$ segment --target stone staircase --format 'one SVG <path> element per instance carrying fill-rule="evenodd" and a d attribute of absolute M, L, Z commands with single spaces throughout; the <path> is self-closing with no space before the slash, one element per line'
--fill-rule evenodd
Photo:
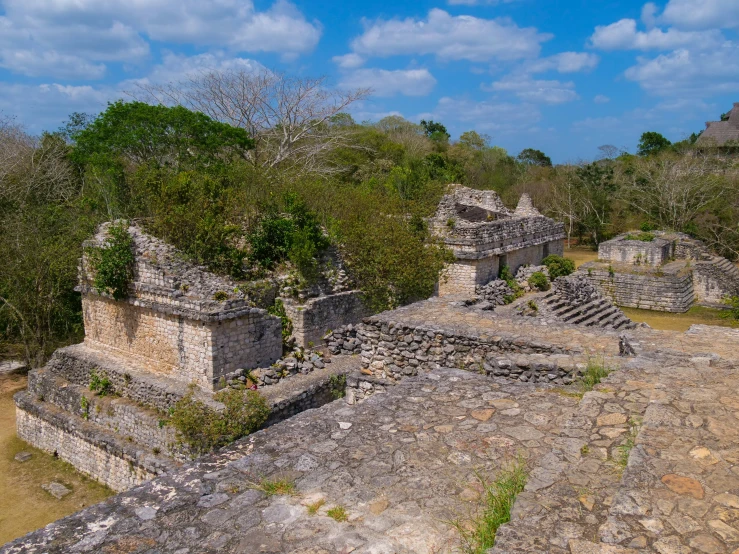
<path fill-rule="evenodd" d="M 694 267 L 696 292 L 701 304 L 722 306 L 724 295 L 739 295 L 739 268 L 724 257 L 716 256 L 710 256 L 705 259 L 696 262 Z"/>
<path fill-rule="evenodd" d="M 576 298 L 563 292 L 555 282 L 555 287 L 543 298 L 543 302 L 550 314 L 560 321 L 567 323 L 591 327 L 593 326 L 617 330 L 622 329 L 635 329 L 638 325 L 633 322 L 616 306 L 607 298 L 599 293 L 593 292 L 581 298 Z"/>
<path fill-rule="evenodd" d="M 665 352 L 632 360 L 583 397 L 578 410 L 565 425 L 551 452 L 542 458 L 531 471 L 525 491 L 517 498 L 510 522 L 499 529 L 496 544 L 488 554 L 535 553 L 575 554 L 700 553 L 731 554 L 739 547 L 739 477 L 734 471 L 739 454 L 735 445 L 739 437 L 739 420 L 736 415 L 736 399 L 725 395 L 726 391 L 736 390 L 739 379 L 733 366 L 709 355 L 685 356 Z"/>

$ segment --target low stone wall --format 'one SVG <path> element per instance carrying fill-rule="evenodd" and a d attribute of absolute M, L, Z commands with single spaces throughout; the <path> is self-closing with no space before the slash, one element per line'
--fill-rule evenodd
<path fill-rule="evenodd" d="M 629 240 L 624 237 L 619 237 L 613 240 L 602 242 L 598 248 L 598 258 L 601 260 L 628 264 L 658 266 L 668 261 L 673 252 L 673 242 L 664 239 L 656 238 L 648 242 L 637 240 Z"/>
<path fill-rule="evenodd" d="M 360 291 L 348 291 L 314 298 L 301 305 L 287 299 L 283 299 L 286 312 L 293 325 L 293 335 L 298 346 L 309 347 L 311 342 L 315 345 L 319 344 L 327 331 L 360 321 L 370 313 L 364 305 Z"/>
<path fill-rule="evenodd" d="M 39 449 L 52 453 L 75 466 L 75 468 L 119 492 L 132 488 L 162 473 L 175 469 L 175 465 L 162 456 L 145 455 L 135 443 L 115 439 L 112 435 L 97 432 L 94 425 L 68 413 L 47 404 L 34 401 L 26 391 L 16 394 L 16 425 L 19 438 Z"/>
<path fill-rule="evenodd" d="M 525 381 L 564 384 L 572 382 L 582 368 L 579 364 L 582 357 L 579 349 L 568 349 L 538 341 L 508 336 L 483 336 L 468 332 L 412 326 L 387 320 L 382 315 L 364 319 L 364 324 L 347 329 L 337 329 L 327 340 L 327 346 L 331 352 L 361 353 L 362 373 L 377 379 L 396 381 L 406 376 L 415 375 L 421 370 L 430 370 L 442 367 L 452 367 Z"/>
<path fill-rule="evenodd" d="M 584 275 L 618 306 L 679 313 L 687 311 L 693 303 L 694 295 L 692 276 L 689 271 L 672 272 L 672 273 L 652 271 L 620 271 L 617 266 L 612 273 L 602 264 L 591 262 L 580 267 L 579 272 Z"/>
<path fill-rule="evenodd" d="M 122 396 L 165 413 L 179 401 L 187 391 L 187 387 L 180 382 L 146 372 L 134 370 L 131 366 L 121 365 L 116 357 L 106 357 L 105 353 L 87 347 L 83 344 L 58 349 L 47 364 L 45 370 L 73 384 L 89 388 L 92 372 L 108 378 L 114 391 Z M 206 395 L 202 393 L 202 399 L 207 399 Z"/>

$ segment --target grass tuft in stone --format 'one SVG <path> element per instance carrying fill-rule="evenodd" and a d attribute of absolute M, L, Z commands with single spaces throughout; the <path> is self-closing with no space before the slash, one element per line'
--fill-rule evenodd
<path fill-rule="evenodd" d="M 324 499 L 320 499 L 315 502 L 307 505 L 307 510 L 309 515 L 315 515 L 321 507 L 325 504 L 325 500 Z"/>
<path fill-rule="evenodd" d="M 348 520 L 348 514 L 346 510 L 343 506 L 337 505 L 339 506 L 335 506 L 327 511 L 327 515 L 333 519 L 338 522 L 343 522 Z"/>
<path fill-rule="evenodd" d="M 526 464 L 524 458 L 518 458 L 514 463 L 500 471 L 494 481 L 490 482 L 481 475 L 477 475 L 483 490 L 481 498 L 482 506 L 480 511 L 474 516 L 470 518 L 451 521 L 452 526 L 459 532 L 461 541 L 461 549 L 464 554 L 484 554 L 490 548 L 494 546 L 496 534 L 499 527 L 509 521 L 512 507 L 518 494 L 524 490 L 528 475 Z"/>
<path fill-rule="evenodd" d="M 592 391 L 596 384 L 600 384 L 602 380 L 610 374 L 612 370 L 606 367 L 603 359 L 592 359 L 588 361 L 587 367 L 584 373 L 580 378 L 578 384 L 583 392 L 588 392 Z"/>
<path fill-rule="evenodd" d="M 255 488 L 264 492 L 267 496 L 284 495 L 292 495 L 296 493 L 295 483 L 287 479 L 280 479 L 272 480 L 264 479 L 260 484 L 254 487 Z"/>

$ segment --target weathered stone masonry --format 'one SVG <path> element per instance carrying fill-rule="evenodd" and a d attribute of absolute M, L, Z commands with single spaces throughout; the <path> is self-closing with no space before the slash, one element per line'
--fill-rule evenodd
<path fill-rule="evenodd" d="M 432 221 L 432 229 L 454 253 L 456 260 L 445 269 L 439 284 L 439 295 L 474 295 L 476 287 L 484 285 L 498 277 L 501 267 L 507 265 L 514 274 L 523 265 L 538 265 L 542 259 L 551 254 L 563 255 L 564 237 L 564 225 L 542 215 L 532 206 L 529 196 L 523 195 L 516 210 L 512 212 L 506 208 L 494 191 L 480 191 L 453 184 L 453 190 L 443 198 Z"/>

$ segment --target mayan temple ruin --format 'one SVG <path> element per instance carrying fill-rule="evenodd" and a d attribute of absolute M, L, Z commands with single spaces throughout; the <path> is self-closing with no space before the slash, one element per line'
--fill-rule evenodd
<path fill-rule="evenodd" d="M 597 261 L 584 264 L 578 270 L 616 303 L 620 306 L 670 312 L 686 312 L 692 305 L 721 306 L 723 298 L 739 294 L 739 268 L 724 258 L 713 254 L 699 241 L 684 234 L 659 232 L 649 233 L 637 232 L 618 236 L 599 245 Z"/>
<path fill-rule="evenodd" d="M 681 235 L 657 233 L 651 241 L 620 237 L 602 244 L 599 259 L 541 291 L 529 285 L 545 256 L 562 253 L 562 226 L 538 213 L 524 195 L 515 211 L 507 210 L 496 194 L 453 186 L 431 223 L 457 257 L 440 281 L 437 297 L 361 319 L 346 291 L 318 297 L 317 304 L 334 302 L 333 318 L 307 315 L 305 321 L 325 326 L 319 348 L 283 352 L 280 319 L 259 306 L 233 282 L 184 261 L 173 248 L 130 225 L 135 261 L 133 282 L 122 300 L 96 291 L 89 254 L 80 263 L 80 279 L 86 334 L 84 343 L 59 349 L 45 367 L 30 372 L 28 390 L 16 394 L 18 435 L 28 443 L 55 454 L 121 494 L 3 546 L 1 553 L 133 552 L 192 553 L 433 553 L 458 551 L 458 532 L 449 521 L 476 506 L 481 494 L 479 472 L 494 474 L 518 464 L 526 468 L 526 484 L 488 554 L 733 552 L 739 548 L 737 450 L 738 330 L 694 324 L 685 334 L 635 325 L 611 301 L 678 310 L 694 301 L 714 301 L 728 291 L 735 273 L 699 243 Z M 254 382 L 272 410 L 264 428 L 200 458 L 176 439 L 176 430 L 163 422 L 188 391 L 213 410 L 222 410 L 214 391 L 243 388 Z M 594 367 L 602 368 L 602 383 L 579 389 Z M 107 244 L 107 225 L 102 227 L 85 251 Z M 505 265 L 515 278 L 495 279 Z M 288 492 L 272 492 L 278 482 Z"/>
<path fill-rule="evenodd" d="M 475 190 L 459 185 L 451 185 L 451 192 L 443 197 L 432 221 L 433 230 L 453 252 L 456 259 L 445 271 L 440 281 L 439 296 L 455 294 L 474 294 L 476 287 L 484 285 L 497 278 L 502 267 L 507 266 L 515 273 L 522 265 L 539 265 L 542 259 L 551 254 L 562 255 L 565 235 L 563 225 L 545 217 L 535 209 L 528 194 L 522 195 L 514 212 L 505 206 L 496 192 Z"/>

